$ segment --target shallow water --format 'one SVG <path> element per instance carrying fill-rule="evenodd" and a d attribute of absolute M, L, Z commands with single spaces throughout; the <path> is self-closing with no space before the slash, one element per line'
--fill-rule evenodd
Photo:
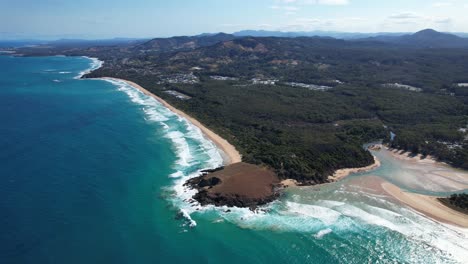
<path fill-rule="evenodd" d="M 417 158 L 409 159 L 407 154 L 397 159 L 390 151 L 384 149 L 380 151 L 372 151 L 373 155 L 383 162 L 381 167 L 375 170 L 368 172 L 352 175 L 350 178 L 368 175 L 376 175 L 398 186 L 403 189 L 413 192 L 429 195 L 438 196 L 447 196 L 455 192 L 464 191 L 468 191 L 468 172 L 456 169 L 444 164 L 433 161 L 429 159 L 421 159 Z"/>
<path fill-rule="evenodd" d="M 371 182 L 383 178 L 404 187 L 439 193 L 451 192 L 450 186 L 427 190 L 402 177 L 399 162 L 377 152 L 383 166 L 369 174 L 355 175 L 339 183 L 316 187 L 292 188 L 278 201 L 255 213 L 245 209 L 233 209 L 228 213 L 223 212 L 228 208 L 198 207 L 185 202 L 194 193 L 184 189 L 182 183 L 201 169 L 219 166 L 222 160 L 214 145 L 203 138 L 199 130 L 169 111 L 154 100 L 123 83 L 98 80 L 78 80 L 74 78 L 91 67 L 96 67 L 96 61 L 75 57 L 16 58 L 0 55 L 0 147 L 0 212 L 0 263 L 153 263 L 157 262 L 228 263 L 460 263 L 467 258 L 468 231 L 431 221 L 410 209 L 397 204 L 387 196 L 368 187 Z M 417 174 L 418 170 L 405 170 L 404 173 Z"/>

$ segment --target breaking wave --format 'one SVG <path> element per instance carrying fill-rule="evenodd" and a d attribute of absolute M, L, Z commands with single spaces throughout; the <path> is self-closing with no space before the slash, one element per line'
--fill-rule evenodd
<path fill-rule="evenodd" d="M 223 160 L 220 152 L 212 142 L 205 138 L 199 128 L 169 110 L 152 97 L 146 95 L 123 81 L 106 80 L 128 95 L 130 100 L 141 107 L 147 121 L 159 124 L 165 137 L 169 139 L 177 156 L 177 160 L 173 166 L 173 171 L 169 176 L 173 181 L 173 185 L 167 188 L 168 198 L 186 220 L 186 226 L 194 227 L 198 224 L 195 219 L 204 218 L 215 224 L 230 222 L 242 228 L 279 232 L 298 233 L 328 252 L 342 256 L 350 263 L 361 263 L 362 259 L 352 257 L 360 249 L 363 256 L 369 255 L 369 259 L 379 259 L 392 260 L 396 263 L 400 262 L 419 263 L 461 263 L 465 260 L 468 249 L 468 230 L 436 222 L 412 210 L 392 202 L 381 195 L 372 194 L 365 189 L 349 191 L 338 184 L 330 185 L 319 189 L 307 188 L 289 190 L 283 198 L 255 211 L 244 208 L 201 206 L 191 198 L 196 192 L 183 186 L 187 179 L 198 176 L 201 170 L 222 166 Z M 346 252 L 346 247 L 352 247 L 354 251 Z M 336 244 L 333 248 L 329 243 Z"/>
<path fill-rule="evenodd" d="M 98 69 L 102 66 L 104 62 L 96 58 L 94 58 L 83 56 L 83 58 L 86 58 L 90 60 L 90 66 L 89 68 L 85 70 L 80 72 L 76 77 L 73 78 L 78 79 L 82 78 L 85 75 L 93 71 Z"/>
<path fill-rule="evenodd" d="M 174 185 L 170 187 L 169 191 L 174 194 L 170 198 L 173 203 L 183 214 L 185 218 L 190 219 L 190 227 L 196 226 L 196 222 L 189 217 L 199 206 L 196 207 L 188 202 L 196 192 L 184 186 L 184 183 L 189 179 L 198 176 L 202 170 L 216 168 L 223 165 L 223 159 L 220 151 L 213 142 L 205 138 L 200 129 L 192 124 L 184 118 L 177 115 L 164 106 L 154 98 L 144 94 L 137 89 L 123 81 L 107 79 L 104 80 L 118 87 L 118 90 L 127 94 L 132 102 L 142 107 L 143 112 L 147 121 L 159 124 L 163 129 L 164 135 L 171 143 L 177 159 L 173 167 L 173 172 L 168 176 L 174 179 Z"/>

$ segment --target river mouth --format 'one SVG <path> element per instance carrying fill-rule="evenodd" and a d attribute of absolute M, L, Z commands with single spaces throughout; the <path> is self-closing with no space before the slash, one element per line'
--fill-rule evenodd
<path fill-rule="evenodd" d="M 135 103 L 143 105 L 143 109 L 149 121 L 160 123 L 165 129 L 169 129 L 168 137 L 173 142 L 178 158 L 172 174 L 173 185 L 163 187 L 169 194 L 166 198 L 172 206 L 178 210 L 183 219 L 181 228 L 183 232 L 194 233 L 205 230 L 206 226 L 221 225 L 226 229 L 230 226 L 257 233 L 267 233 L 273 236 L 280 234 L 299 234 L 302 239 L 334 254 L 346 255 L 342 248 L 347 248 L 354 255 L 369 254 L 371 259 L 377 259 L 381 256 L 398 261 L 421 262 L 430 263 L 438 262 L 453 263 L 462 262 L 468 250 L 465 246 L 468 239 L 468 234 L 466 230 L 432 220 L 402 204 L 386 193 L 381 184 L 388 181 L 403 189 L 430 195 L 443 195 L 458 191 L 461 184 L 465 184 L 463 175 L 447 166 L 427 161 L 415 161 L 397 157 L 385 149 L 371 152 L 382 162 L 381 167 L 368 172 L 354 174 L 337 183 L 314 186 L 288 188 L 285 193 L 279 200 L 253 211 L 247 208 L 203 206 L 189 201 L 195 192 L 183 186 L 186 180 L 199 174 L 199 170 L 218 166 L 222 163 L 221 157 L 215 153 L 215 146 L 203 140 L 196 129 L 147 98 L 130 87 L 120 85 L 120 90 L 128 94 Z M 177 131 L 169 131 L 175 125 Z M 211 151 L 212 155 L 206 155 L 207 150 Z M 426 180 L 432 184 L 421 184 Z"/>
<path fill-rule="evenodd" d="M 395 185 L 404 190 L 425 195 L 438 196 L 445 196 L 462 191 L 468 190 L 468 172 L 451 167 L 444 163 L 438 162 L 431 157 L 422 158 L 420 155 L 413 157 L 410 153 L 406 153 L 396 150 L 391 150 L 383 148 L 379 151 L 371 151 L 382 163 L 381 167 L 372 171 L 351 175 L 350 178 L 360 177 L 367 175 L 372 175 L 377 176 Z"/>
<path fill-rule="evenodd" d="M 355 247 L 359 236 L 362 243 L 366 242 L 372 254 L 385 254 L 401 260 L 416 259 L 420 262 L 431 263 L 443 260 L 447 263 L 462 262 L 468 251 L 468 230 L 434 220 L 404 204 L 387 192 L 383 186 L 392 183 L 405 190 L 416 190 L 420 193 L 435 195 L 449 194 L 460 190 L 458 184 L 463 184 L 466 179 L 464 172 L 453 169 L 443 164 L 430 161 L 399 158 L 389 151 L 383 149 L 379 151 L 372 151 L 382 163 L 381 167 L 371 171 L 352 175 L 337 183 L 302 187 L 290 187 L 280 199 L 254 212 L 244 208 L 233 208 L 208 206 L 193 212 L 193 219 L 205 219 L 214 224 L 230 222 L 244 229 L 285 233 L 295 233 L 306 235 L 308 240 L 327 244 L 338 241 L 349 243 L 346 247 Z M 429 176 L 433 184 L 423 185 L 418 182 Z M 381 241 L 382 248 L 377 250 L 371 240 Z M 429 255 L 423 252 L 431 251 Z"/>

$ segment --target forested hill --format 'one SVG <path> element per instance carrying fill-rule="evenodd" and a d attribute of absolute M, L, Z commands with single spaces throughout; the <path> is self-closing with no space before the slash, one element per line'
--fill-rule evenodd
<path fill-rule="evenodd" d="M 433 92 L 449 94 L 453 92 L 466 93 L 452 84 L 468 82 L 466 71 L 468 67 L 468 53 L 459 49 L 429 49 L 408 47 L 373 41 L 348 41 L 329 38 L 315 38 L 301 37 L 297 38 L 253 37 L 246 37 L 219 42 L 210 46 L 171 52 L 127 52 L 85 51 L 87 55 L 103 57 L 107 62 L 106 66 L 119 71 L 135 71 L 152 78 L 169 73 L 187 73 L 199 68 L 198 74 L 230 76 L 248 80 L 255 78 L 275 79 L 285 82 L 294 82 L 336 86 L 340 82 L 365 86 L 390 83 L 401 83 L 420 88 L 427 92 Z"/>
<path fill-rule="evenodd" d="M 229 35 L 203 35 L 189 38 L 158 39 L 125 47 L 120 46 L 65 49 L 28 48 L 16 51 L 30 55 L 44 55 L 57 54 L 94 56 L 106 61 L 104 66 L 86 77 L 110 76 L 131 80 L 145 87 L 198 119 L 234 144 L 242 152 L 245 162 L 269 165 L 283 178 L 293 178 L 309 184 L 327 182 L 327 177 L 337 169 L 369 165 L 374 159 L 361 145 L 370 141 L 383 139 L 394 147 L 409 150 L 415 153 L 431 154 L 456 166 L 468 168 L 468 49 L 456 47 L 444 48 L 404 45 L 374 40 L 351 41 L 314 37 L 283 38 L 271 37 L 233 37 Z M 390 131 L 397 135 L 391 142 Z"/>
<path fill-rule="evenodd" d="M 222 33 L 217 33 L 219 34 L 214 34 L 194 36 L 184 36 L 168 38 L 158 38 L 152 39 L 144 43 L 132 47 L 132 50 L 142 53 L 150 52 L 148 53 L 163 52 L 182 50 L 189 50 L 201 47 L 211 46 L 220 42 L 227 41 L 231 40 L 235 38 L 233 35 Z"/>
<path fill-rule="evenodd" d="M 384 35 L 363 39 L 357 41 L 377 41 L 407 46 L 418 48 L 468 48 L 468 39 L 464 38 L 451 34 L 438 32 L 429 28 L 424 30 L 420 31 L 413 34 L 409 34 L 401 36 L 388 36 Z"/>

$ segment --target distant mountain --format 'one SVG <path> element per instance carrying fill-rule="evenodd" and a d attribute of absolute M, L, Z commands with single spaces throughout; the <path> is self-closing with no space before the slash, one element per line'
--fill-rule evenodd
<path fill-rule="evenodd" d="M 13 48 L 26 47 L 31 47 L 36 46 L 44 48 L 44 47 L 65 48 L 83 48 L 97 46 L 123 46 L 134 45 L 146 41 L 146 39 L 128 38 L 115 38 L 111 39 L 100 39 L 96 40 L 76 39 L 70 39 L 46 40 L 0 40 L 0 48 L 5 48 L 9 47 Z"/>
<path fill-rule="evenodd" d="M 45 41 L 37 40 L 0 40 L 0 48 L 11 48 L 26 47 L 31 46 L 40 45 L 45 43 Z"/>
<path fill-rule="evenodd" d="M 431 48 L 468 48 L 468 39 L 457 36 L 453 34 L 443 33 L 436 31 L 432 29 L 426 29 L 421 31 L 411 34 L 400 36 L 393 36 L 385 35 L 374 37 L 369 38 L 359 39 L 359 41 L 376 41 L 396 44 L 401 45 L 414 47 Z"/>
<path fill-rule="evenodd" d="M 468 38 L 468 33 L 454 32 L 455 33 L 451 33 L 453 34 L 460 37 L 464 38 Z"/>
<path fill-rule="evenodd" d="M 303 31 L 295 32 L 270 31 L 261 30 L 245 30 L 233 33 L 234 36 L 241 37 L 249 36 L 254 37 L 288 37 L 292 38 L 297 37 L 315 37 L 313 36 L 322 37 L 331 37 L 339 39 L 356 39 L 374 37 L 382 35 L 401 36 L 408 33 L 351 33 L 347 32 L 325 31 L 313 31 L 307 32 Z"/>
<path fill-rule="evenodd" d="M 49 41 L 44 44 L 51 45 L 57 47 L 80 47 L 103 46 L 107 46 L 128 45 L 132 45 L 140 43 L 145 41 L 148 39 L 128 38 L 115 38 L 111 39 L 102 39 L 94 40 L 72 39 L 61 39 L 53 41 Z"/>
<path fill-rule="evenodd" d="M 211 46 L 220 42 L 233 40 L 236 37 L 233 35 L 222 33 L 218 33 L 216 34 L 203 34 L 196 36 L 180 36 L 168 38 L 155 38 L 134 47 L 134 49 L 139 50 L 145 50 L 155 52 L 163 52 L 179 50 L 189 50 L 201 47 Z"/>

